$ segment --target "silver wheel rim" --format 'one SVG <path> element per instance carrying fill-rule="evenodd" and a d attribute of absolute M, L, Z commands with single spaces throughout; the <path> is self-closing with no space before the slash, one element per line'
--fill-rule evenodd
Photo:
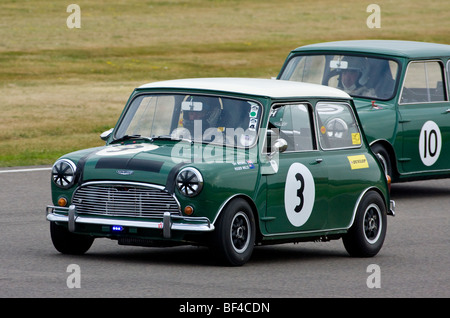
<path fill-rule="evenodd" d="M 231 223 L 230 234 L 231 243 L 234 251 L 238 253 L 242 253 L 246 251 L 249 245 L 250 241 L 251 233 L 250 222 L 248 217 L 245 213 L 240 211 L 241 212 L 236 213 L 233 218 Z"/>
<path fill-rule="evenodd" d="M 364 235 L 368 243 L 375 244 L 378 240 L 382 231 L 382 216 L 381 211 L 378 206 L 379 205 L 374 204 L 370 204 L 366 209 L 364 213 L 363 230 Z"/>

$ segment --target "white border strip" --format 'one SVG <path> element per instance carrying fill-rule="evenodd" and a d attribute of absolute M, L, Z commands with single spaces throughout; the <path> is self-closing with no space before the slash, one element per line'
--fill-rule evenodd
<path fill-rule="evenodd" d="M 5 170 L 0 170 L 0 174 L 3 173 L 8 173 L 25 172 L 42 171 L 46 170 L 50 170 L 53 168 L 49 167 L 45 167 L 47 168 L 37 168 L 23 169 Z"/>

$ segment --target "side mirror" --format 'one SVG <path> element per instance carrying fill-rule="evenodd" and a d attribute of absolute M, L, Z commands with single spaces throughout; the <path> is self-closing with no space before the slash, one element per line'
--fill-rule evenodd
<path fill-rule="evenodd" d="M 269 154 L 269 158 L 272 158 L 277 152 L 281 153 L 285 151 L 287 149 L 288 145 L 286 140 L 281 138 L 279 139 L 277 139 L 272 146 L 273 151 Z"/>
<path fill-rule="evenodd" d="M 100 138 L 105 141 L 107 141 L 107 140 L 113 131 L 115 129 L 113 128 L 110 129 L 104 132 L 100 135 Z"/>
<path fill-rule="evenodd" d="M 285 151 L 287 149 L 288 145 L 286 140 L 281 138 L 276 140 L 273 146 L 275 152 L 276 151 L 277 151 L 281 153 Z"/>

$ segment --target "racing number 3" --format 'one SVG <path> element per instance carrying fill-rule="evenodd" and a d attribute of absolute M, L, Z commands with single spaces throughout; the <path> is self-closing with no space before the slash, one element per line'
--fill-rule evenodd
<path fill-rule="evenodd" d="M 303 194 L 304 188 L 304 180 L 303 176 L 299 173 L 296 173 L 295 177 L 297 181 L 300 181 L 301 185 L 299 189 L 297 191 L 297 196 L 300 200 L 300 204 L 295 207 L 294 210 L 294 211 L 298 213 L 302 210 L 304 202 L 304 198 Z"/>
<path fill-rule="evenodd" d="M 419 139 L 419 149 L 420 157 L 424 165 L 429 166 L 433 165 L 439 157 L 441 149 L 442 143 L 441 135 L 440 130 L 438 126 L 435 122 L 431 121 L 427 121 L 422 127 Z"/>
<path fill-rule="evenodd" d="M 300 163 L 293 163 L 289 169 L 286 177 L 284 199 L 286 216 L 291 224 L 297 227 L 299 227 L 306 223 L 310 216 L 314 205 L 315 197 L 315 184 L 313 176 L 307 167 Z"/>

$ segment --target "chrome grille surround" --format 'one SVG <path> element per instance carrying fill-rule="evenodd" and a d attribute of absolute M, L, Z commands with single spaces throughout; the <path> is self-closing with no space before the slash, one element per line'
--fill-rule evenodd
<path fill-rule="evenodd" d="M 78 214 L 83 214 L 122 217 L 141 217 L 145 218 L 154 217 L 163 217 L 164 213 L 168 212 L 172 215 L 181 215 L 180 205 L 175 196 L 165 191 L 162 186 L 131 182 L 98 181 L 94 182 L 87 182 L 76 189 L 71 203 L 76 205 Z"/>

